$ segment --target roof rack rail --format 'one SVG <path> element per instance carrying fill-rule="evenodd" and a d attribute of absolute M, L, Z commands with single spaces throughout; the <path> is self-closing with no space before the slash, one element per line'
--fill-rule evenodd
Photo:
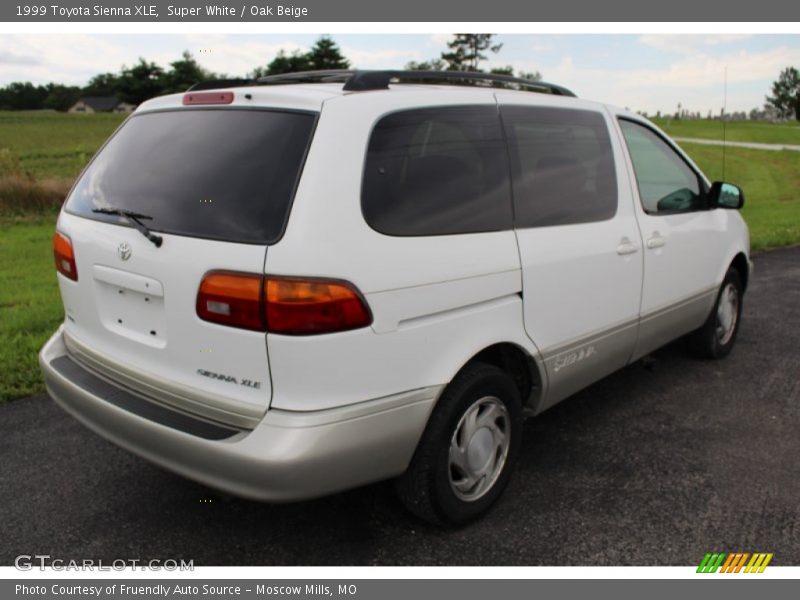
<path fill-rule="evenodd" d="M 347 81 L 359 71 L 342 69 L 334 70 L 321 70 L 297 72 L 288 73 L 264 76 L 257 78 L 256 83 L 263 85 L 297 83 L 315 83 L 338 82 Z"/>
<path fill-rule="evenodd" d="M 416 83 L 421 81 L 438 82 L 449 82 L 473 85 L 478 82 L 484 82 L 488 84 L 499 84 L 516 89 L 525 89 L 536 92 L 574 97 L 575 95 L 571 90 L 554 84 L 498 74 L 463 71 L 424 71 L 402 70 L 319 70 L 266 76 L 256 79 L 257 83 L 262 85 L 300 83 L 344 82 L 343 91 L 363 91 L 387 89 L 390 83 L 401 83 L 405 82 Z"/>
<path fill-rule="evenodd" d="M 576 96 L 573 92 L 561 86 L 544 82 L 520 78 L 509 75 L 464 71 L 417 71 L 405 70 L 391 71 L 357 71 L 347 82 L 344 89 L 348 91 L 362 91 L 388 88 L 389 84 L 395 81 L 399 83 L 406 82 L 432 81 L 461 83 L 471 83 L 484 82 L 492 84 L 503 84 L 508 87 L 527 89 L 531 91 L 567 96 Z"/>
<path fill-rule="evenodd" d="M 187 88 L 186 92 L 218 89 L 228 87 L 238 87 L 255 85 L 256 81 L 252 79 L 236 78 L 230 79 L 222 79 L 201 81 L 194 84 Z"/>

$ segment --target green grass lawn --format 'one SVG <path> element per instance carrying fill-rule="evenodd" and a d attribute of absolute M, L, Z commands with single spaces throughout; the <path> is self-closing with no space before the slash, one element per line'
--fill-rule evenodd
<path fill-rule="evenodd" d="M 16 211 L 0 214 L 0 402 L 42 391 L 43 387 L 37 363 L 37 352 L 63 319 L 63 314 L 53 262 L 51 239 L 55 225 L 56 215 L 52 208 L 27 214 Z M 9 191 L 2 187 L 10 181 L 23 188 L 35 187 L 28 181 L 40 181 L 57 190 L 65 190 L 100 146 L 124 119 L 124 115 L 114 114 L 79 115 L 40 111 L 0 112 L 0 194 Z"/>
<path fill-rule="evenodd" d="M 800 243 L 800 151 L 768 151 L 737 148 L 726 148 L 725 173 L 723 178 L 721 147 L 685 143 L 681 145 L 711 180 L 723 180 L 737 184 L 744 189 L 746 201 L 742 213 L 750 229 L 752 250 L 757 250 Z"/>
<path fill-rule="evenodd" d="M 796 121 L 776 124 L 770 123 L 743 121 L 745 122 L 727 122 L 725 129 L 725 138 L 729 141 L 800 145 L 800 122 Z M 695 120 L 659 118 L 651 120 L 671 136 L 678 137 L 723 140 L 723 126 L 721 121 L 704 119 Z"/>
<path fill-rule="evenodd" d="M 51 240 L 55 224 L 55 217 L 31 223 L 0 224 L 0 402 L 43 391 L 43 385 L 38 367 L 37 352 L 63 319 L 63 310 L 59 296 L 53 258 Z"/>
<path fill-rule="evenodd" d="M 36 111 L 0 111 L 0 150 L 6 148 L 19 159 L 22 168 L 36 178 L 74 179 L 92 155 L 124 119 L 125 115 L 106 113 L 89 115 Z"/>

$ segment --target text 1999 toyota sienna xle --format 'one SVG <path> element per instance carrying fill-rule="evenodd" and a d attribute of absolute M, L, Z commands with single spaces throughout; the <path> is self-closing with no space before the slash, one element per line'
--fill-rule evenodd
<path fill-rule="evenodd" d="M 191 91 L 144 102 L 99 151 L 73 187 L 58 219 L 53 247 L 66 320 L 39 354 L 49 393 L 65 410 L 101 436 L 169 470 L 235 495 L 269 501 L 287 501 L 318 496 L 392 477 L 409 510 L 431 521 L 462 524 L 485 510 L 500 496 L 519 454 L 523 417 L 540 413 L 571 394 L 682 335 L 702 357 L 723 358 L 734 345 L 750 270 L 748 231 L 737 210 L 745 200 L 738 186 L 709 182 L 687 156 L 645 118 L 617 108 L 579 99 L 562 87 L 505 77 L 458 73 L 356 71 L 266 77 L 255 85 Z"/>

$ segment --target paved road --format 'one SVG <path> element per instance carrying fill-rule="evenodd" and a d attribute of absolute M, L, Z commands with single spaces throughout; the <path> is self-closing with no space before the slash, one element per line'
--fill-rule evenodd
<path fill-rule="evenodd" d="M 385 483 L 319 500 L 292 505 L 272 506 L 224 497 L 147 464 L 89 433 L 42 395 L 0 407 L 0 564 L 11 564 L 16 555 L 42 553 L 65 559 L 174 558 L 194 559 L 197 565 L 395 565 L 622 565 L 696 564 L 708 550 L 775 552 L 774 564 L 800 564 L 800 247 L 757 255 L 755 278 L 746 299 L 744 321 L 736 349 L 727 360 L 714 363 L 687 358 L 677 343 L 658 352 L 653 363 L 631 365 L 526 424 L 522 460 L 501 503 L 482 521 L 454 532 L 428 527 L 405 514 Z"/>
<path fill-rule="evenodd" d="M 793 151 L 800 151 L 800 145 L 788 144 L 774 144 L 747 142 L 726 141 L 720 140 L 693 138 L 675 137 L 672 139 L 680 143 L 683 142 L 697 144 L 736 147 L 761 150 L 778 151 L 786 150 Z"/>

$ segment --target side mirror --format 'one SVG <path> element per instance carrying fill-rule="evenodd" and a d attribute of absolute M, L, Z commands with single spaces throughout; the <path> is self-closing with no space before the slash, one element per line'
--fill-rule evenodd
<path fill-rule="evenodd" d="M 717 181 L 712 184 L 709 194 L 709 204 L 711 208 L 740 209 L 743 207 L 745 198 L 743 190 L 736 185 L 729 183 Z"/>

